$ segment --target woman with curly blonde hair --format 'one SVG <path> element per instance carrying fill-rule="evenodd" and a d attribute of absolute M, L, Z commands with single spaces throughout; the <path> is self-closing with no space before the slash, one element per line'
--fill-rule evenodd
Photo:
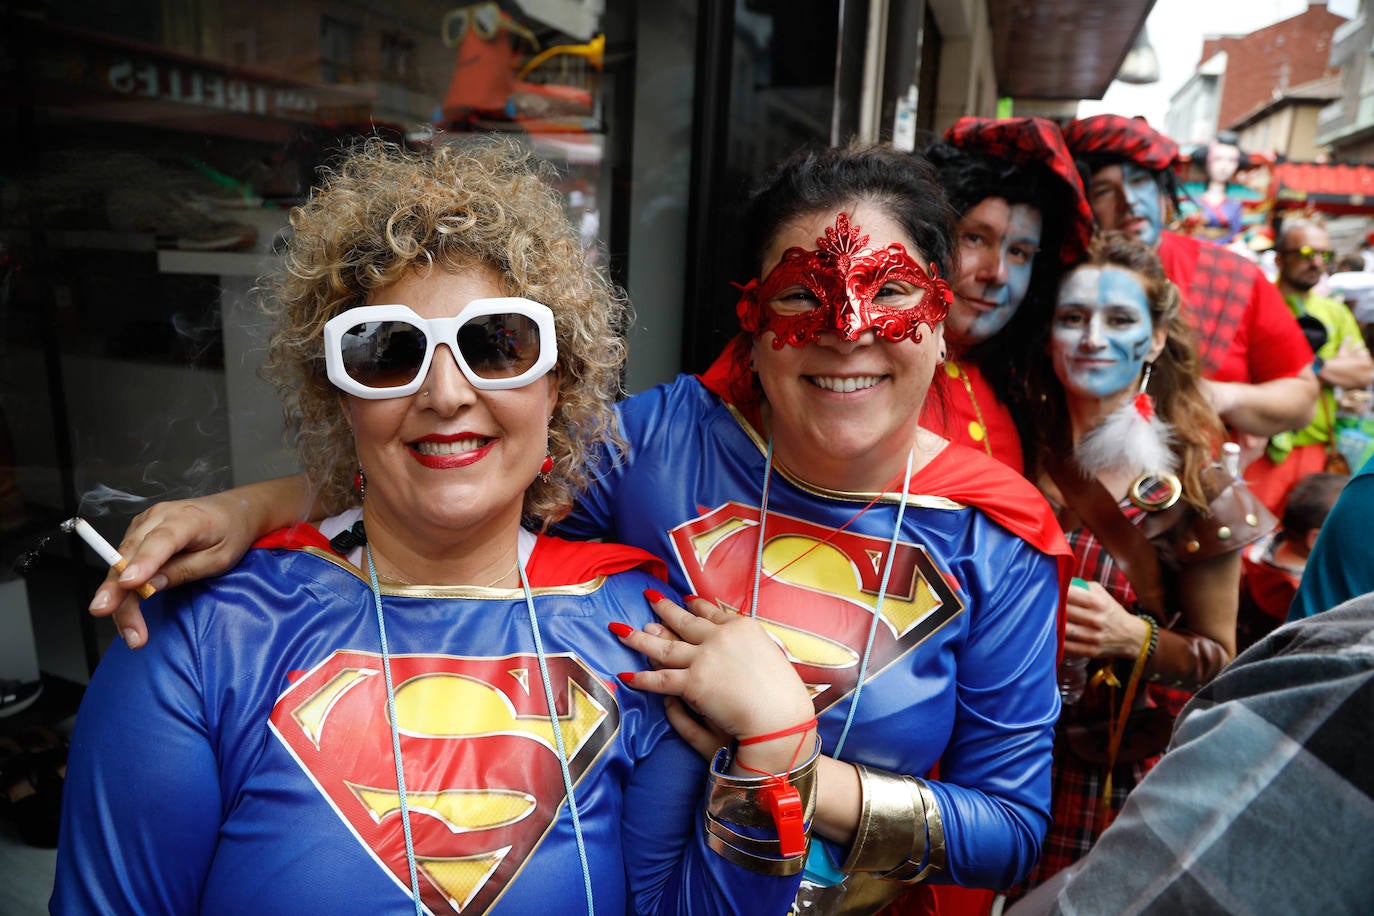
<path fill-rule="evenodd" d="M 1182 698 L 1215 676 L 1234 655 L 1241 548 L 1267 531 L 1273 521 L 1233 473 L 1215 461 L 1224 431 L 1204 392 L 1191 332 L 1181 313 L 1181 293 L 1165 276 L 1153 248 L 1115 231 L 1094 241 L 1085 260 L 1063 278 L 1033 383 L 1043 407 L 1032 472 L 1053 507 L 1073 549 L 1077 576 L 1070 589 L 1064 655 L 1086 661 L 1086 685 L 1064 683 L 1065 706 L 1058 723 L 1053 795 L 1053 821 L 1042 856 L 1027 884 L 1039 884 L 1086 853 L 1131 789 L 1157 761 Z"/>
<path fill-rule="evenodd" d="M 227 574 L 157 595 L 142 606 L 151 639 L 139 655 L 120 644 L 105 654 L 79 712 L 69 764 L 52 912 L 536 912 L 555 905 L 604 912 L 785 912 L 797 889 L 812 808 L 818 743 L 810 726 L 811 696 L 755 620 L 680 625 L 725 648 L 701 657 L 738 673 L 698 708 L 742 744 L 734 758 L 707 769 L 670 725 L 659 693 L 622 689 L 616 678 L 645 662 L 611 634 L 649 626 L 665 586 L 663 562 L 635 547 L 565 541 L 534 531 L 565 513 L 594 470 L 590 456 L 612 436 L 612 404 L 625 351 L 616 331 L 626 304 L 587 262 L 556 194 L 514 142 L 490 141 L 417 153 L 374 142 L 351 152 L 297 212 L 283 270 L 265 285 L 275 322 L 269 366 L 298 434 L 301 460 L 329 518 L 267 535 Z M 779 798 L 794 803 L 788 821 L 772 816 Z"/>
<path fill-rule="evenodd" d="M 503 294 L 524 296 L 546 305 L 553 313 L 558 347 L 557 402 L 549 427 L 549 451 L 555 467 L 532 484 L 525 498 L 525 516 L 543 526 L 568 512 L 573 493 L 586 487 L 596 444 L 609 440 L 621 445 L 611 417 L 626 351 L 620 331 L 628 319 L 628 304 L 602 274 L 584 268 L 585 252 L 555 193 L 535 170 L 533 162 L 506 145 L 489 142 L 486 146 L 470 145 L 461 155 L 442 147 L 431 157 L 398 157 L 376 142 L 345 162 L 332 183 L 333 193 L 314 198 L 291 215 L 294 235 L 286 269 L 273 277 L 263 308 L 277 321 L 271 340 L 268 373 L 284 400 L 288 424 L 299 429 L 298 452 L 325 509 L 335 510 L 359 502 L 352 481 L 357 465 L 342 403 L 325 373 L 323 328 L 326 320 L 414 270 L 456 270 L 477 262 L 495 267 Z"/>

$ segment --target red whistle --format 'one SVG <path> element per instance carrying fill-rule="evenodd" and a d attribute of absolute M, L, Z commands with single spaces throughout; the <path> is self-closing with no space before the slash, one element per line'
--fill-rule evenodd
<path fill-rule="evenodd" d="M 802 801 L 799 792 L 795 786 L 785 783 L 767 787 L 762 791 L 770 813 L 778 832 L 780 854 L 785 857 L 793 857 L 801 855 L 805 852 L 806 847 Z"/>

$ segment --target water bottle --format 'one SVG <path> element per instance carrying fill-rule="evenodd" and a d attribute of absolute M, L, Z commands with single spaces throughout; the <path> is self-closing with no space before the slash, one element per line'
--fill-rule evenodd
<path fill-rule="evenodd" d="M 1065 656 L 1058 669 L 1058 685 L 1062 703 L 1066 705 L 1072 705 L 1080 700 L 1086 687 L 1088 663 L 1090 659 L 1083 657 Z"/>
<path fill-rule="evenodd" d="M 1086 687 L 1089 658 L 1065 655 L 1060 663 L 1057 673 L 1058 685 L 1062 703 L 1071 706 L 1080 700 Z M 1089 583 L 1077 576 L 1070 579 L 1070 586 L 1074 588 L 1089 589 Z"/>
<path fill-rule="evenodd" d="M 1229 441 L 1222 444 L 1221 464 L 1233 478 L 1240 478 L 1240 456 L 1241 450 L 1239 444 Z"/>

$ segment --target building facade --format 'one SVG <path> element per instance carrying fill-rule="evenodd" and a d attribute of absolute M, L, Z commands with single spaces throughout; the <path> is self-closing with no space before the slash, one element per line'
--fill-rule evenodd
<path fill-rule="evenodd" d="M 1239 135 L 1241 149 L 1269 152 L 1290 160 L 1311 161 L 1325 155 L 1325 149 L 1318 141 L 1320 116 L 1329 104 L 1340 97 L 1341 77 L 1333 76 L 1290 88 L 1236 122 L 1231 128 Z"/>
<path fill-rule="evenodd" d="M 1341 70 L 1340 97 L 1320 112 L 1318 124 L 1318 143 L 1330 149 L 1333 158 L 1344 161 L 1374 161 L 1374 24 L 1367 1 L 1361 0 L 1356 15 L 1337 30 L 1333 37 L 1330 63 Z"/>
<path fill-rule="evenodd" d="M 1331 58 L 1333 35 L 1347 20 L 1329 11 L 1325 3 L 1310 3 L 1304 12 L 1248 34 L 1205 37 L 1197 71 L 1173 97 L 1165 123 L 1165 132 L 1185 145 L 1206 143 L 1221 130 L 1236 130 L 1255 113 L 1297 89 L 1338 75 L 1339 67 Z"/>

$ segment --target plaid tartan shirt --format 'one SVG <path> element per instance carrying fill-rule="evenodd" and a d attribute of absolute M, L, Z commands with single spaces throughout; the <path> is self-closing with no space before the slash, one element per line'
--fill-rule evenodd
<path fill-rule="evenodd" d="M 1119 818 L 1064 883 L 1045 885 L 1010 909 L 1009 916 L 1040 914 L 1299 914 L 1362 914 L 1374 911 L 1370 880 L 1374 857 L 1374 593 L 1369 593 L 1316 616 L 1285 625 L 1242 654 L 1189 704 L 1178 721 L 1169 751 L 1130 796 Z"/>
<path fill-rule="evenodd" d="M 1278 291 L 1252 262 L 1222 247 L 1164 230 L 1161 234 L 1158 251 L 1166 276 L 1178 286 L 1184 298 L 1184 313 L 1194 331 L 1204 378 L 1253 384 L 1297 375 L 1312 362 L 1311 347 Z"/>

